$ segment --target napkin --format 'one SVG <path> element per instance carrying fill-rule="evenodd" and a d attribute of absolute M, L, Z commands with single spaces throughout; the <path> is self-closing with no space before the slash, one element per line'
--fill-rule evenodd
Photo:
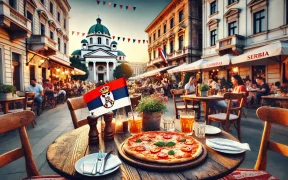
<path fill-rule="evenodd" d="M 237 151 L 241 151 L 243 150 L 247 151 L 247 150 L 251 151 L 248 143 L 242 143 L 235 141 L 227 139 L 221 138 L 215 138 L 211 139 L 206 139 L 206 145 L 213 148 L 225 150 Z"/>
<path fill-rule="evenodd" d="M 122 164 L 122 163 L 118 157 L 114 155 L 110 155 L 106 162 L 104 171 L 107 171 L 113 169 L 118 166 Z M 89 159 L 89 161 L 84 162 L 82 166 L 83 174 L 91 174 L 92 170 L 94 166 L 95 162 L 96 159 Z M 98 161 L 97 166 L 97 172 L 99 172 L 101 167 L 102 162 L 100 161 Z M 95 157 L 97 157 L 96 155 Z"/>

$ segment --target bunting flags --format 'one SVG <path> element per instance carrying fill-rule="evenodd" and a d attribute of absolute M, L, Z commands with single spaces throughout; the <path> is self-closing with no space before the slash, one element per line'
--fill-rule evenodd
<path fill-rule="evenodd" d="M 145 40 L 143 40 L 143 44 L 145 44 Z"/>
<path fill-rule="evenodd" d="M 135 43 L 136 39 L 133 39 L 133 43 Z"/>
<path fill-rule="evenodd" d="M 72 35 L 73 35 L 75 31 L 72 31 Z"/>
<path fill-rule="evenodd" d="M 118 41 L 119 41 L 121 37 L 118 37 Z"/>
<path fill-rule="evenodd" d="M 133 7 L 134 12 L 136 9 L 136 7 Z"/>
<path fill-rule="evenodd" d="M 77 37 L 80 33 L 81 32 L 77 32 Z"/>
<path fill-rule="evenodd" d="M 128 42 L 130 42 L 130 38 L 128 38 Z"/>
<path fill-rule="evenodd" d="M 82 33 L 82 38 L 85 34 L 86 33 Z"/>
<path fill-rule="evenodd" d="M 130 10 L 133 8 L 130 6 L 126 5 L 126 9 L 126 10 Z M 98 6 L 99 4 L 100 6 L 101 1 L 102 0 L 98 0 L 96 1 Z M 112 6 L 112 2 L 108 2 L 108 5 L 109 7 Z M 125 8 L 125 5 L 119 5 L 119 6 L 121 10 L 124 6 Z M 117 6 L 117 4 L 115 3 L 113 3 L 113 7 L 116 8 Z M 103 5 L 106 5 L 106 1 L 103 1 Z M 136 7 L 133 7 L 134 12 L 136 9 Z"/>
<path fill-rule="evenodd" d="M 100 4 L 100 0 L 97 0 L 97 4 L 99 5 Z"/>
<path fill-rule="evenodd" d="M 114 4 L 114 9 L 117 5 L 118 4 Z"/>
<path fill-rule="evenodd" d="M 146 41 L 147 45 L 149 41 L 147 39 Z"/>
<path fill-rule="evenodd" d="M 112 36 L 113 40 L 115 39 L 115 36 Z"/>
<path fill-rule="evenodd" d="M 123 7 L 123 5 L 120 5 L 120 9 L 124 8 Z"/>
<path fill-rule="evenodd" d="M 125 37 L 123 37 L 123 41 L 125 41 Z"/>
<path fill-rule="evenodd" d="M 138 40 L 138 43 L 142 42 L 140 41 L 142 40 Z"/>
<path fill-rule="evenodd" d="M 105 3 L 107 2 L 103 1 L 103 5 L 107 4 Z"/>
<path fill-rule="evenodd" d="M 110 2 L 108 2 L 108 6 L 110 7 L 112 3 Z"/>

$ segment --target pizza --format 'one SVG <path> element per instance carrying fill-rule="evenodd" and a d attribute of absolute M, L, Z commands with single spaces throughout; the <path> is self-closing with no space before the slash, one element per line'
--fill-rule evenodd
<path fill-rule="evenodd" d="M 202 144 L 191 136 L 186 136 L 182 133 L 172 132 L 150 131 L 151 132 L 146 132 L 135 134 L 137 135 L 132 136 L 125 141 L 123 147 L 125 153 L 137 159 L 146 161 L 159 163 L 168 164 L 180 163 L 190 161 L 198 157 L 202 152 Z"/>

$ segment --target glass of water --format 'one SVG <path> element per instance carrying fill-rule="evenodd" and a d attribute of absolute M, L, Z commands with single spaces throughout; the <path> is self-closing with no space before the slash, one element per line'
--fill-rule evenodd
<path fill-rule="evenodd" d="M 164 130 L 167 131 L 175 131 L 175 122 L 173 117 L 163 116 L 163 120 Z"/>
<path fill-rule="evenodd" d="M 205 131 L 206 121 L 202 119 L 199 119 L 195 121 L 194 129 L 195 135 L 196 137 L 201 138 L 205 138 Z"/>

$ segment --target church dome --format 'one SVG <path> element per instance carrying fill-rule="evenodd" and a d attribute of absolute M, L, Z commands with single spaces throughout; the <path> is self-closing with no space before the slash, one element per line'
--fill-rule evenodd
<path fill-rule="evenodd" d="M 117 44 L 115 45 L 119 44 L 115 41 L 112 41 L 111 44 Z"/>
<path fill-rule="evenodd" d="M 100 33 L 105 34 L 109 36 L 110 36 L 110 33 L 106 26 L 102 25 L 101 23 L 101 19 L 99 18 L 96 19 L 97 23 L 98 24 L 93 24 L 95 25 L 91 26 L 88 32 L 88 34 L 100 32 Z"/>
<path fill-rule="evenodd" d="M 70 55 L 81 55 L 81 50 L 77 50 L 73 51 L 74 52 Z"/>
<path fill-rule="evenodd" d="M 83 43 L 87 43 L 89 42 L 85 39 L 84 39 L 80 42 Z"/>
<path fill-rule="evenodd" d="M 122 51 L 118 50 L 118 56 L 126 56 Z"/>

